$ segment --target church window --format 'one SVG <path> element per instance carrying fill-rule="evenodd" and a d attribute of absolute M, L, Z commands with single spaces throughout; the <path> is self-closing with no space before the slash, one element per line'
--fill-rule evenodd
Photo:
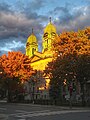
<path fill-rule="evenodd" d="M 28 42 L 27 41 L 26 47 L 29 47 L 30 43 Z"/>
<path fill-rule="evenodd" d="M 47 40 L 47 45 L 48 43 L 48 38 Z"/>
<path fill-rule="evenodd" d="M 34 51 L 35 51 L 33 47 L 32 49 L 32 53 L 34 56 Z"/>
<path fill-rule="evenodd" d="M 53 36 L 57 35 L 53 32 L 50 34 Z"/>
<path fill-rule="evenodd" d="M 47 37 L 48 35 L 48 33 L 45 33 L 43 37 Z"/>

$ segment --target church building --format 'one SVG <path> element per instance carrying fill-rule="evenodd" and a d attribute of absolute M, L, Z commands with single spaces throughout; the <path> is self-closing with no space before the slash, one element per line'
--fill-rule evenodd
<path fill-rule="evenodd" d="M 38 99 L 42 96 L 44 95 L 46 99 L 47 98 L 48 98 L 49 95 L 48 92 L 50 79 L 48 77 L 44 77 L 43 70 L 44 72 L 46 65 L 47 67 L 48 62 L 51 62 L 52 60 L 53 54 L 52 47 L 52 43 L 54 42 L 56 35 L 57 37 L 56 27 L 52 24 L 51 19 L 50 17 L 50 22 L 48 24 L 44 29 L 44 33 L 42 37 L 42 50 L 40 53 L 38 50 L 38 42 L 37 38 L 34 33 L 32 29 L 32 33 L 28 38 L 26 44 L 26 55 L 29 56 L 30 60 L 31 58 L 31 64 L 30 64 L 34 70 L 37 70 L 37 74 L 36 78 L 37 76 L 36 80 L 37 78 L 39 82 L 40 81 L 41 84 L 38 85 L 37 83 L 37 88 L 35 85 L 36 92 L 38 88 L 39 92 L 40 90 L 42 91 L 42 95 L 38 93 L 36 96 L 36 99 Z"/>

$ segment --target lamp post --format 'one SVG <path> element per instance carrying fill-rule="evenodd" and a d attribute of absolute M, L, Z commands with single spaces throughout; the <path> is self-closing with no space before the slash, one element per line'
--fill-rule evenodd
<path fill-rule="evenodd" d="M 69 98 L 70 109 L 72 109 L 72 94 L 73 88 L 71 84 L 70 84 L 69 88 L 70 100 Z"/>

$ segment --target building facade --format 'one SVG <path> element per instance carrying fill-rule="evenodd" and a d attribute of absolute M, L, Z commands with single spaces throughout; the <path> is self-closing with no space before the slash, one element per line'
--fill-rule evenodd
<path fill-rule="evenodd" d="M 30 60 L 31 58 L 31 65 L 34 70 L 37 70 L 36 78 L 32 78 L 35 79 L 36 79 L 37 82 L 35 86 L 35 83 L 33 87 L 33 85 L 30 86 L 29 84 L 29 88 L 30 87 L 28 91 L 30 91 L 28 92 L 32 94 L 30 95 L 29 93 L 30 97 L 28 98 L 33 99 L 34 96 L 34 99 L 49 99 L 49 85 L 50 79 L 48 77 L 44 77 L 44 75 L 43 70 L 44 72 L 46 65 L 47 67 L 48 62 L 51 62 L 52 60 L 53 54 L 52 47 L 52 43 L 54 42 L 56 35 L 57 37 L 56 27 L 52 24 L 51 19 L 50 17 L 50 21 L 46 27 L 45 27 L 43 36 L 42 37 L 42 50 L 40 53 L 38 50 L 38 41 L 32 29 L 32 33 L 28 38 L 26 44 L 26 55 L 29 56 Z"/>

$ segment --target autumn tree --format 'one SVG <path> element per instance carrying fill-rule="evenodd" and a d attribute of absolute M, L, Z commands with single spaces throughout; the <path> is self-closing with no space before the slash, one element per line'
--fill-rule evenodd
<path fill-rule="evenodd" d="M 79 77 L 78 78 L 79 74 L 81 74 L 83 73 L 76 72 L 80 69 L 80 70 L 83 68 L 79 67 L 79 64 L 77 63 L 82 63 L 79 61 L 83 58 L 78 57 L 84 55 L 88 55 L 89 57 L 90 53 L 90 28 L 86 28 L 85 30 L 80 30 L 77 32 L 72 31 L 70 32 L 63 32 L 58 36 L 57 36 L 55 41 L 54 41 L 52 50 L 54 51 L 53 60 L 52 62 L 48 64 L 48 68 L 47 66 L 45 73 L 50 75 L 50 80 L 51 78 L 50 85 L 50 94 L 55 98 L 59 97 L 60 93 L 60 90 L 65 79 L 66 80 L 68 84 L 69 82 L 69 86 L 73 81 L 74 80 L 76 80 L 76 77 L 81 84 Z M 83 62 L 84 66 L 82 67 L 87 67 L 86 63 L 85 65 L 85 59 Z M 87 76 L 89 77 L 89 73 Z M 85 75 L 84 77 L 86 78 Z M 84 70 L 83 72 L 85 72 Z M 78 73 L 78 76 L 77 74 L 77 73 Z"/>
<path fill-rule="evenodd" d="M 54 50 L 55 54 L 54 53 L 55 57 L 62 56 L 70 54 L 78 55 L 83 54 L 88 54 L 86 53 L 90 54 L 90 39 L 89 41 L 90 28 L 88 28 L 84 30 L 80 30 L 77 32 L 72 31 L 70 32 L 62 32 L 56 39 L 53 44 L 53 48 L 52 49 Z"/>
<path fill-rule="evenodd" d="M 30 59 L 26 56 L 20 52 L 8 52 L 8 55 L 2 55 L 1 58 L 2 62 L 1 62 L 5 73 L 7 73 L 3 76 L 6 77 L 5 81 L 7 85 L 8 92 L 12 92 L 10 91 L 13 90 L 17 89 L 17 86 L 19 86 L 19 87 L 23 84 L 20 84 L 26 80 L 29 80 L 31 76 L 34 72 L 30 65 Z"/>
<path fill-rule="evenodd" d="M 26 56 L 20 52 L 8 52 L 8 55 L 2 55 L 2 61 L 3 59 L 2 65 L 4 69 L 5 72 L 11 77 L 15 76 L 13 77 L 18 77 L 21 79 L 19 80 L 23 80 L 27 79 L 28 80 L 32 74 L 33 72 L 34 74 L 34 72 L 30 65 L 30 59 Z"/>
<path fill-rule="evenodd" d="M 50 89 L 49 94 L 50 92 L 50 97 L 55 100 L 59 100 L 59 101 L 63 102 L 64 95 L 68 93 L 66 93 L 67 91 L 65 90 L 69 88 L 68 87 L 72 84 L 75 84 L 76 80 L 76 67 L 77 69 L 76 62 L 77 58 L 73 58 L 75 57 L 71 54 L 72 55 L 67 55 L 63 57 L 59 57 L 55 60 L 54 61 L 49 63 L 48 66 L 50 67 L 47 67 L 45 71 L 46 75 L 49 75 L 51 80 L 50 81 Z"/>
<path fill-rule="evenodd" d="M 3 62 L 1 62 L 2 60 L 0 56 L 0 98 L 3 99 L 1 98 L 5 97 L 5 92 L 4 85 L 4 81 L 5 77 L 3 77 L 5 74 L 4 70 L 1 63 Z"/>

